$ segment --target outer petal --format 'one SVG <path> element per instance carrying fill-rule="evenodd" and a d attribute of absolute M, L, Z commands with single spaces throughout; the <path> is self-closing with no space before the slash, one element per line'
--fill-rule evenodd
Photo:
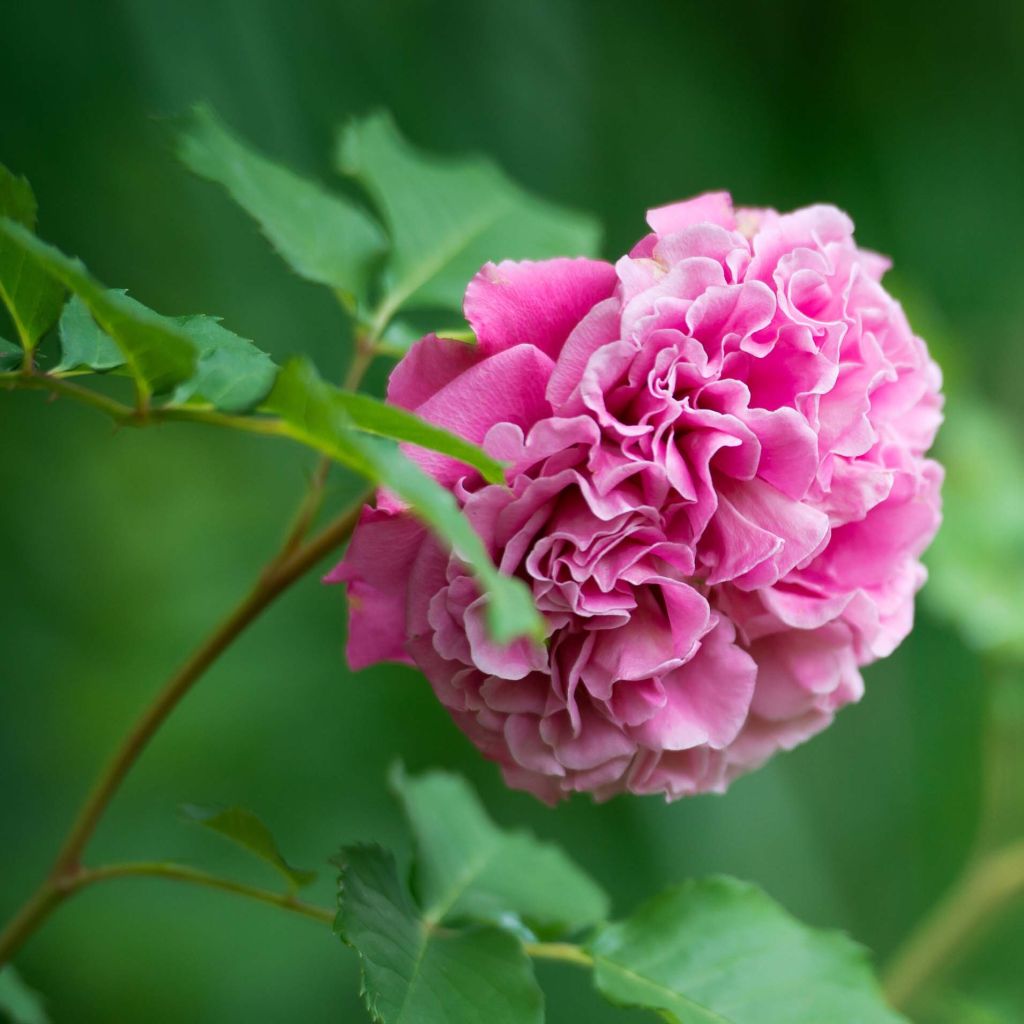
<path fill-rule="evenodd" d="M 393 369 L 389 379 L 387 395 L 389 401 L 410 410 L 416 409 L 443 388 L 480 361 L 482 355 L 476 346 L 430 334 L 415 343 Z"/>
<path fill-rule="evenodd" d="M 486 264 L 468 285 L 464 306 L 465 316 L 476 333 L 481 351 L 488 355 L 522 344 L 534 345 L 553 359 L 557 356 L 570 332 L 594 305 L 612 294 L 617 280 L 614 268 L 606 262 L 581 258 L 575 259 L 559 258 L 541 262 L 507 261 Z"/>
<path fill-rule="evenodd" d="M 391 513 L 365 507 L 344 558 L 325 578 L 325 583 L 345 582 L 350 613 L 347 657 L 351 668 L 360 669 L 379 661 L 394 661 L 413 664 L 405 645 L 407 632 L 406 611 L 407 586 L 411 568 L 425 539 L 426 527 L 404 513 Z"/>
<path fill-rule="evenodd" d="M 669 204 L 648 210 L 646 219 L 653 231 L 660 235 L 675 233 L 700 222 L 709 222 L 733 231 L 736 225 L 731 196 L 727 191 L 706 193 L 691 199 Z"/>
<path fill-rule="evenodd" d="M 476 444 L 482 443 L 489 430 L 498 423 L 511 423 L 525 430 L 550 413 L 550 407 L 544 395 L 553 364 L 547 355 L 530 345 L 518 345 L 475 363 L 414 409 L 418 416 L 451 431 Z M 464 463 L 438 453 L 410 447 L 407 453 L 440 482 L 450 486 L 468 472 Z"/>

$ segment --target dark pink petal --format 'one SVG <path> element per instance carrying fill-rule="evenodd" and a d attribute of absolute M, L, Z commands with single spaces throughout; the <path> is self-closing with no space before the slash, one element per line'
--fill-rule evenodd
<path fill-rule="evenodd" d="M 478 272 L 467 288 L 464 306 L 465 315 L 476 334 L 481 353 L 489 355 L 523 344 L 535 346 L 552 359 L 556 358 L 570 333 L 595 304 L 610 297 L 616 283 L 615 269 L 604 261 L 559 258 L 540 262 L 504 261 L 498 264 L 488 263 Z"/>
<path fill-rule="evenodd" d="M 526 430 L 551 411 L 543 392 L 553 365 L 548 357 L 531 345 L 519 345 L 476 363 L 413 410 L 418 416 L 478 444 L 482 443 L 489 430 L 498 423 L 510 423 Z M 465 464 L 437 452 L 406 446 L 406 453 L 440 482 L 450 486 L 469 471 Z"/>
<path fill-rule="evenodd" d="M 449 384 L 481 359 L 481 353 L 476 346 L 430 334 L 415 343 L 403 359 L 398 362 L 390 375 L 387 394 L 389 402 L 414 411 L 440 390 Z"/>
<path fill-rule="evenodd" d="M 350 614 L 347 655 L 350 666 L 358 670 L 379 661 L 412 662 L 406 648 L 407 627 L 405 609 L 410 569 L 425 539 L 426 528 L 408 515 L 384 513 L 367 507 L 363 511 L 345 557 L 324 579 L 330 583 L 345 582 Z"/>

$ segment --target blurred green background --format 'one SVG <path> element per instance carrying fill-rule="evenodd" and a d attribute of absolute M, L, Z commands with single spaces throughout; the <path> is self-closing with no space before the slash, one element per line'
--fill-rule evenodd
<path fill-rule="evenodd" d="M 1024 8 L 1015 0 L 961 6 L 772 4 L 726 9 L 711 4 L 587 2 L 277 2 L 265 0 L 40 0 L 5 5 L 0 45 L 0 159 L 35 185 L 42 236 L 85 258 L 98 275 L 166 313 L 211 312 L 277 356 L 308 351 L 330 378 L 341 372 L 349 336 L 330 295 L 289 275 L 241 212 L 174 162 L 160 118 L 207 98 L 243 136 L 300 170 L 329 182 L 332 129 L 346 115 L 386 106 L 415 143 L 442 151 L 484 150 L 533 191 L 594 213 L 607 224 L 607 254 L 622 252 L 641 232 L 644 207 L 712 188 L 730 188 L 739 202 L 785 208 L 826 199 L 852 212 L 861 243 L 895 257 L 894 285 L 943 360 L 954 395 L 974 393 L 1018 427 L 1024 366 L 1024 74 Z M 390 762 L 457 768 L 475 781 L 495 818 L 561 841 L 612 893 L 619 912 L 676 878 L 719 870 L 755 880 L 806 921 L 846 929 L 884 959 L 956 875 L 973 843 L 978 820 L 987 664 L 925 608 L 916 631 L 893 658 L 868 670 L 868 696 L 823 736 L 717 797 L 668 804 L 625 798 L 598 807 L 581 798 L 553 811 L 502 787 L 495 769 L 478 759 L 414 671 L 387 667 L 352 675 L 345 670 L 343 594 L 305 579 L 217 664 L 146 753 L 96 837 L 92 859 L 172 857 L 267 884 L 272 881 L 216 837 L 179 823 L 179 803 L 240 803 L 261 813 L 294 863 L 322 867 L 313 896 L 330 903 L 333 871 L 324 862 L 342 841 L 376 838 L 403 848 L 405 839 L 383 777 Z M 243 592 L 275 545 L 311 470 L 308 456 L 285 444 L 180 427 L 118 432 L 91 411 L 29 393 L 0 394 L 0 646 L 0 914 L 6 916 L 40 878 L 95 768 L 160 682 Z M 45 994 L 56 1022 L 362 1021 L 355 958 L 316 924 L 222 895 L 133 880 L 90 891 L 59 911 L 18 960 L 23 976 Z M 1024 1020 L 1024 912 L 1017 910 L 949 980 L 960 991 Z M 541 967 L 554 1024 L 632 1019 L 601 1006 L 572 968 Z M 337 480 L 329 503 L 340 508 L 347 488 Z M 988 1020 L 956 1009 L 947 1021 Z"/>

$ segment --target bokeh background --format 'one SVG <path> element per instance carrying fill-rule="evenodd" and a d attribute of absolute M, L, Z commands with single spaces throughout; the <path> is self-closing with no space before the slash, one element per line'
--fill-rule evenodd
<path fill-rule="evenodd" d="M 953 395 L 973 396 L 1011 434 L 1019 428 L 1024 367 L 1024 7 L 1014 0 L 957 5 L 783 3 L 747 5 L 520 0 L 516 3 L 306 0 L 37 0 L 5 5 L 0 44 L 0 159 L 35 185 L 42 236 L 85 258 L 98 275 L 166 313 L 212 312 L 277 356 L 307 351 L 331 378 L 343 367 L 349 335 L 331 296 L 287 273 L 242 213 L 175 163 L 160 118 L 207 98 L 238 131 L 274 156 L 329 182 L 332 130 L 344 116 L 386 106 L 414 142 L 440 151 L 486 151 L 533 191 L 596 214 L 607 224 L 607 254 L 622 252 L 642 231 L 643 208 L 712 188 L 730 188 L 739 202 L 785 208 L 826 199 L 852 212 L 861 242 L 895 257 L 893 285 L 944 362 Z M 307 578 L 218 662 L 146 753 L 95 839 L 93 859 L 167 857 L 273 884 L 226 843 L 177 819 L 181 802 L 243 804 L 262 814 L 295 864 L 322 868 L 312 896 L 331 903 L 333 872 L 324 862 L 343 841 L 375 838 L 405 850 L 406 841 L 384 779 L 389 763 L 456 768 L 475 781 L 495 818 L 561 842 L 612 892 L 617 912 L 689 873 L 727 872 L 756 880 L 806 921 L 846 929 L 884 960 L 959 871 L 978 831 L 988 680 L 1011 667 L 971 649 L 951 623 L 922 607 L 916 632 L 890 660 L 867 670 L 868 696 L 822 736 L 718 796 L 670 805 L 625 798 L 598 807 L 581 798 L 553 811 L 502 787 L 495 769 L 477 758 L 413 670 L 387 667 L 349 675 L 343 661 L 343 595 Z M 116 432 L 92 411 L 25 392 L 0 395 L 0 914 L 6 915 L 38 880 L 97 765 L 156 687 L 241 594 L 279 538 L 311 467 L 309 458 L 285 444 L 182 427 Z M 22 953 L 18 966 L 62 1023 L 362 1021 L 355 957 L 316 924 L 223 896 L 152 880 L 99 887 L 64 907 Z M 1024 911 L 1018 908 L 948 980 L 954 991 L 933 1019 L 1024 1021 Z M 552 1023 L 638 1019 L 603 1008 L 572 968 L 541 967 Z M 1024 494 L 1004 489 L 996 501 L 1017 508 Z M 339 477 L 328 502 L 340 508 L 347 488 Z M 387 367 L 377 366 L 370 385 L 380 390 Z"/>

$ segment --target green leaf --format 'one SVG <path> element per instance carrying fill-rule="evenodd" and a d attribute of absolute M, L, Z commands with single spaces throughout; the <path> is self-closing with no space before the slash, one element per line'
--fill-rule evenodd
<path fill-rule="evenodd" d="M 226 412 L 245 412 L 259 404 L 272 389 L 279 368 L 269 356 L 256 347 L 254 343 L 222 327 L 217 317 L 194 315 L 175 319 L 175 323 L 193 342 L 200 354 L 195 375 L 175 391 L 173 401 L 178 403 L 190 400 L 203 400 Z"/>
<path fill-rule="evenodd" d="M 231 197 L 257 221 L 264 234 L 286 262 L 301 276 L 353 296 L 363 296 L 371 269 L 386 245 L 383 233 L 374 220 L 355 205 L 261 156 L 234 136 L 208 107 L 199 105 L 184 120 L 178 136 L 178 154 L 192 171 L 225 187 Z"/>
<path fill-rule="evenodd" d="M 98 326 L 85 303 L 75 294 L 66 304 L 60 318 L 59 327 L 62 355 L 57 371 L 63 371 L 86 368 L 99 372 L 124 366 L 125 357 L 114 341 Z"/>
<path fill-rule="evenodd" d="M 755 886 L 726 878 L 685 882 L 644 905 L 628 920 L 603 927 L 589 946 L 599 990 L 614 1003 L 655 1009 L 677 1024 L 906 1024 L 905 1020 L 886 1007 L 863 949 L 841 934 L 815 931 L 799 923 Z"/>
<path fill-rule="evenodd" d="M 519 918 L 532 930 L 550 938 L 603 921 L 608 911 L 608 899 L 601 889 L 557 847 L 543 843 L 526 833 L 502 831 L 491 822 L 471 788 L 458 776 L 436 771 L 417 777 L 408 777 L 399 767 L 392 773 L 391 784 L 401 801 L 416 841 L 415 890 L 427 921 L 468 920 L 507 925 L 510 918 Z"/>
<path fill-rule="evenodd" d="M 530 196 L 509 180 L 492 162 L 481 158 L 452 160 L 423 155 L 408 144 L 399 134 L 389 115 L 377 114 L 348 124 L 340 134 L 336 154 L 338 170 L 360 181 L 381 212 L 392 240 L 378 330 L 384 326 L 394 312 L 407 304 L 460 310 L 467 282 L 487 260 L 538 258 L 595 254 L 599 246 L 600 229 L 592 219 Z"/>
<path fill-rule="evenodd" d="M 9 964 L 0 969 L 0 1017 L 5 1018 L 13 1024 L 49 1024 L 49 1018 L 45 1011 L 40 996 L 25 984 L 13 966 Z"/>
<path fill-rule="evenodd" d="M 453 548 L 475 573 L 487 598 L 487 622 L 494 640 L 504 644 L 520 637 L 531 636 L 539 643 L 544 637 L 544 623 L 525 584 L 517 578 L 506 576 L 497 570 L 481 540 L 462 513 L 453 495 L 402 454 L 394 444 L 357 433 L 347 411 L 344 393 L 323 381 L 308 361 L 294 358 L 281 371 L 265 407 L 283 418 L 286 433 L 302 443 L 314 447 L 397 495 L 411 510 Z"/>
<path fill-rule="evenodd" d="M 433 930 L 422 918 L 399 879 L 393 856 L 378 847 L 355 846 L 342 851 L 342 872 L 339 882 L 339 911 L 334 930 L 360 955 L 364 997 L 372 1018 L 380 1024 L 540 1024 L 543 1020 L 543 996 L 533 976 L 532 966 L 516 938 L 495 928 L 477 927 L 458 932 Z"/>
<path fill-rule="evenodd" d="M 309 884 L 315 879 L 316 873 L 309 870 L 296 869 L 287 863 L 281 854 L 272 834 L 264 823 L 252 812 L 243 808 L 235 807 L 224 809 L 185 805 L 181 810 L 186 819 L 201 825 L 226 837 L 247 850 L 279 872 L 292 888 L 299 888 Z"/>
<path fill-rule="evenodd" d="M 32 352 L 42 335 L 54 324 L 60 312 L 64 294 L 63 287 L 35 263 L 17 243 L 4 236 L 0 236 L 0 297 L 10 313 L 23 348 Z M 36 201 L 27 179 L 17 177 L 0 163 L 0 216 L 21 225 L 29 234 L 36 229 Z"/>
<path fill-rule="evenodd" d="M 406 410 L 360 393 L 340 392 L 339 400 L 354 425 L 360 430 L 421 447 L 450 456 L 480 471 L 484 478 L 491 483 L 504 482 L 503 464 L 489 457 L 482 449 L 460 437 L 419 418 Z"/>
<path fill-rule="evenodd" d="M 194 375 L 177 387 L 171 397 L 172 404 L 181 404 L 191 400 L 206 402 L 225 412 L 246 412 L 260 403 L 272 388 L 278 369 L 270 357 L 250 341 L 222 327 L 218 318 L 204 315 L 162 319 L 189 338 L 199 355 Z M 114 341 L 98 326 L 81 299 L 74 295 L 66 306 L 59 323 L 63 354 L 58 371 L 88 368 L 98 372 L 124 365 L 124 357 Z M 114 291 L 112 295 L 127 298 L 126 293 Z M 140 304 L 128 299 L 139 309 Z"/>
<path fill-rule="evenodd" d="M 922 595 L 935 612 L 952 622 L 975 649 L 1024 660 L 1024 501 L 1024 450 L 1015 423 L 963 393 L 951 404 L 939 440 L 939 457 L 947 469 L 943 492 L 943 526 L 926 556 L 931 575 Z"/>
<path fill-rule="evenodd" d="M 195 371 L 197 359 L 196 349 L 188 335 L 172 322 L 122 293 L 108 290 L 91 277 L 80 260 L 69 258 L 53 247 L 39 240 L 23 227 L 7 219 L 0 218 L 0 238 L 15 246 L 29 261 L 79 296 L 100 326 L 114 341 L 124 355 L 143 404 L 153 392 L 160 393 L 191 377 Z"/>

